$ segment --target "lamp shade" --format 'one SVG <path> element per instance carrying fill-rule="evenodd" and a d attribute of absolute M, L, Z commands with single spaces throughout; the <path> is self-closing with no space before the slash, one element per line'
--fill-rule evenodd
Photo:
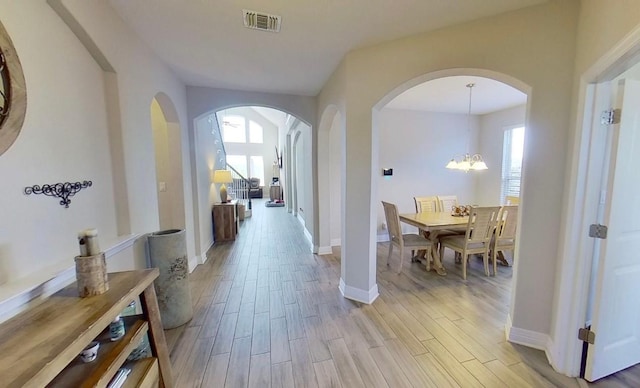
<path fill-rule="evenodd" d="M 215 170 L 213 176 L 212 182 L 215 183 L 229 183 L 233 182 L 231 171 L 227 170 Z"/>

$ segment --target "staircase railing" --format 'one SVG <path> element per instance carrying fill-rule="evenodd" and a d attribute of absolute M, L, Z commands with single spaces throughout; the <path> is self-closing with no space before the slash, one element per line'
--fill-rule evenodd
<path fill-rule="evenodd" d="M 227 188 L 228 193 L 235 199 L 237 199 L 240 204 L 244 204 L 248 210 L 252 210 L 252 204 L 251 199 L 249 195 L 250 181 L 229 164 L 227 162 L 227 167 L 232 173 L 233 182 L 228 185 Z"/>

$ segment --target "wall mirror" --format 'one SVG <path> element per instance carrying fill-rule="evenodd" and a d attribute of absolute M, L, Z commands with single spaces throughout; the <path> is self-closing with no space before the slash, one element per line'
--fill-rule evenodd
<path fill-rule="evenodd" d="M 24 76 L 20 62 L 15 49 L 9 36 L 1 22 L 0 25 L 0 156 L 14 143 L 20 132 L 24 121 L 26 109 L 26 92 Z"/>

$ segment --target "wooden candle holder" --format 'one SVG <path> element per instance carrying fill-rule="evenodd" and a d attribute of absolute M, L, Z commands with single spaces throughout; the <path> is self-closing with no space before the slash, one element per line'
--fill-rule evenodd
<path fill-rule="evenodd" d="M 109 289 L 105 256 L 102 252 L 96 255 L 82 256 L 75 256 L 77 285 L 78 291 L 80 297 L 86 297 L 98 295 L 105 293 Z"/>

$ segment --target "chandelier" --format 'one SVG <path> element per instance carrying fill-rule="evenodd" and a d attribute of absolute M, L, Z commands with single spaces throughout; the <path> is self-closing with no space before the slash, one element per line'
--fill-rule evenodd
<path fill-rule="evenodd" d="M 446 166 L 447 169 L 454 169 L 463 171 L 467 172 L 470 170 L 484 170 L 489 169 L 480 154 L 473 154 L 467 153 L 461 157 L 459 161 L 458 161 L 453 157 Z M 467 121 L 467 128 L 470 133 L 471 103 L 472 89 L 475 85 L 474 83 L 470 83 L 465 86 L 469 89 L 469 99 Z"/>

